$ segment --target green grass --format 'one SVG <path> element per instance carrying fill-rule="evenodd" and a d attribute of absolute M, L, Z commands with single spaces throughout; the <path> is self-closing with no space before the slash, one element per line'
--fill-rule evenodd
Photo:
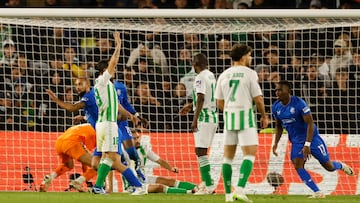
<path fill-rule="evenodd" d="M 204 196 L 184 195 L 151 194 L 143 196 L 132 196 L 128 194 L 115 193 L 108 195 L 95 195 L 84 193 L 67 192 L 57 193 L 48 193 L 26 192 L 0 192 L 0 202 L 5 203 L 9 202 L 14 203 L 195 203 L 199 202 L 214 203 L 219 203 L 224 202 L 224 195 L 208 195 Z M 324 199 L 309 199 L 305 196 L 297 195 L 249 195 L 249 198 L 253 200 L 256 203 L 279 203 L 283 202 L 298 203 L 344 203 L 342 202 L 351 203 L 358 203 L 360 200 L 360 196 L 328 196 Z"/>

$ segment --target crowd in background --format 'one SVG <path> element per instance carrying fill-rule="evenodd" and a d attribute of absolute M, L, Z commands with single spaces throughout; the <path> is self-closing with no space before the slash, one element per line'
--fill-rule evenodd
<path fill-rule="evenodd" d="M 353 9 L 360 8 L 360 0 L 7 0 L 0 2 L 0 7 L 27 7 L 70 8 L 78 7 L 89 8 L 101 8 L 105 7 L 112 8 L 160 8 L 185 9 L 190 8 L 194 9 L 198 8 L 203 9 L 266 9 L 270 8 L 275 9 L 294 9 L 298 8 L 307 9 L 305 8 L 320 9 L 324 8 L 329 9 L 343 8 L 341 9 Z"/>
<path fill-rule="evenodd" d="M 208 57 L 210 70 L 218 77 L 220 73 L 231 65 L 230 51 L 233 43 L 243 43 L 253 47 L 253 62 L 251 68 L 256 71 L 264 94 L 266 109 L 271 118 L 271 105 L 276 99 L 274 92 L 274 84 L 281 79 L 292 81 L 294 85 L 294 93 L 307 101 L 312 111 L 321 133 L 359 133 L 360 129 L 360 84 L 360 27 L 335 27 L 306 30 L 269 32 L 228 33 L 214 34 L 147 32 L 131 30 L 122 30 L 122 51 L 117 70 L 117 79 L 126 84 L 130 100 L 138 112 L 150 122 L 149 131 L 189 131 L 193 115 L 180 116 L 178 112 L 185 103 L 191 102 L 193 81 L 196 74 L 191 66 L 192 56 L 197 53 L 203 53 Z M 113 47 L 112 30 L 98 30 L 1 24 L 0 37 L 1 48 L 0 57 L 0 130 L 63 131 L 74 124 L 73 117 L 84 112 L 71 113 L 61 109 L 48 96 L 44 89 L 51 89 L 58 97 L 67 102 L 76 102 L 80 100 L 74 82 L 76 78 L 88 77 L 92 83 L 97 74 L 94 66 L 99 60 L 111 58 Z M 223 123 L 220 115 L 220 129 Z"/>

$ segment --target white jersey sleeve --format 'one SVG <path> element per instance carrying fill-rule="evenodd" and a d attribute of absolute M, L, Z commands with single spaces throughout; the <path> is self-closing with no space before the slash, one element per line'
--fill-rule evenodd
<path fill-rule="evenodd" d="M 108 84 L 108 80 L 109 82 L 111 78 L 111 74 L 110 74 L 107 69 L 102 75 L 100 75 L 96 81 L 96 83 L 97 81 L 96 86 L 106 86 Z"/>
<path fill-rule="evenodd" d="M 224 97 L 221 86 L 220 85 L 216 85 L 215 92 L 215 98 L 221 100 L 225 99 L 224 98 Z M 222 82 L 223 75 L 220 75 L 218 79 L 217 84 L 221 84 Z"/>
<path fill-rule="evenodd" d="M 205 83 L 203 76 L 202 78 L 202 74 L 198 74 L 195 78 L 194 89 L 196 94 L 201 93 L 201 94 L 205 94 L 206 92 L 206 81 Z"/>
<path fill-rule="evenodd" d="M 252 98 L 256 97 L 257 96 L 263 95 L 262 92 L 261 88 L 258 82 L 258 76 L 256 72 L 254 72 L 256 71 L 252 72 L 252 76 L 253 80 L 249 80 L 251 81 L 250 84 L 250 90 Z"/>
<path fill-rule="evenodd" d="M 144 148 L 146 155 L 146 157 L 150 160 L 154 162 L 158 161 L 160 158 L 160 156 L 154 152 L 152 151 L 151 147 L 147 146 L 149 147 L 145 147 L 145 150 Z"/>

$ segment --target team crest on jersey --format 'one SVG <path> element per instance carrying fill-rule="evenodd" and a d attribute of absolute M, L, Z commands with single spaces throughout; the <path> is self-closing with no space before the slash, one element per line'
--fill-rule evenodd
<path fill-rule="evenodd" d="M 276 112 L 278 116 L 279 114 L 280 116 L 281 111 L 279 110 Z"/>
<path fill-rule="evenodd" d="M 121 94 L 121 90 L 118 89 L 117 91 L 117 95 L 120 96 Z"/>
<path fill-rule="evenodd" d="M 196 88 L 197 87 L 201 86 L 201 80 L 197 80 L 195 83 Z"/>
<path fill-rule="evenodd" d="M 295 108 L 293 107 L 290 108 L 290 113 L 293 114 L 295 113 Z"/>

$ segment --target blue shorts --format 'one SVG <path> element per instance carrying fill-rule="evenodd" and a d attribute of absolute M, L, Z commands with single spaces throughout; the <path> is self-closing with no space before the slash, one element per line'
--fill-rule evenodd
<path fill-rule="evenodd" d="M 122 149 L 121 145 L 122 147 L 122 142 L 120 142 L 121 140 L 122 134 L 122 130 L 121 132 L 120 128 L 118 128 L 118 149 L 117 153 L 120 155 L 124 154 L 122 153 Z M 102 152 L 97 151 L 97 149 L 96 147 L 93 153 L 93 156 L 97 156 L 100 157 L 102 156 Z"/>
<path fill-rule="evenodd" d="M 330 160 L 330 159 L 326 144 L 320 136 L 315 136 L 317 137 L 314 137 L 311 143 L 310 148 L 312 156 L 318 160 L 321 164 L 325 163 Z M 304 146 L 304 143 L 299 143 L 301 144 L 296 143 L 294 144 L 292 144 L 291 155 L 291 160 L 295 159 L 296 158 L 304 158 L 304 155 L 301 150 Z"/>
<path fill-rule="evenodd" d="M 130 140 L 133 139 L 133 134 L 132 136 L 131 130 L 127 125 L 126 123 L 126 125 L 122 124 L 123 125 L 117 124 L 119 125 L 119 129 L 121 132 L 121 136 L 120 136 L 119 137 L 119 142 L 121 139 L 121 143 L 122 142 L 126 140 Z M 119 132 L 119 136 L 120 134 Z"/>

